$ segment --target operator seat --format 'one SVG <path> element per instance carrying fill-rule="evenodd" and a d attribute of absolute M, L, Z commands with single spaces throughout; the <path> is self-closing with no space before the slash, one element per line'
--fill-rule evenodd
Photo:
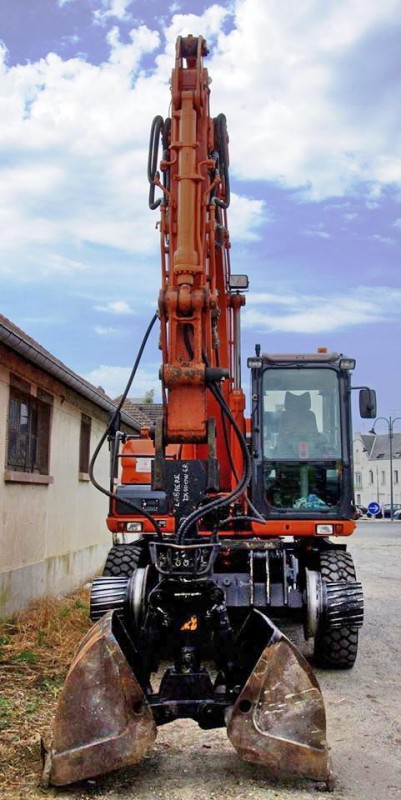
<path fill-rule="evenodd" d="M 285 395 L 284 404 L 284 410 L 281 416 L 279 426 L 277 442 L 276 454 L 281 456 L 298 454 L 298 442 L 307 442 L 311 443 L 317 439 L 319 433 L 314 412 L 310 411 L 311 403 L 311 397 L 309 392 L 305 392 L 299 396 L 287 391 Z"/>

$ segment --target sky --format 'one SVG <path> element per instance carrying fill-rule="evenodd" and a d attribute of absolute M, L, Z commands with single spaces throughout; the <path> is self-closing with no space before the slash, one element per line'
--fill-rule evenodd
<path fill-rule="evenodd" d="M 157 213 L 148 209 L 147 159 L 150 124 L 156 114 L 168 117 L 175 41 L 178 35 L 204 35 L 211 53 L 204 62 L 212 79 L 211 112 L 226 114 L 229 129 L 232 200 L 229 215 L 232 271 L 249 274 L 250 286 L 242 318 L 243 364 L 259 342 L 265 352 L 312 352 L 323 346 L 357 359 L 353 384 L 376 387 L 379 416 L 401 416 L 401 0 L 224 0 L 220 2 L 141 0 L 1 0 L 0 13 L 0 311 L 71 368 L 114 397 L 122 393 L 145 330 L 157 306 L 160 277 Z M 131 395 L 139 397 L 158 386 L 159 354 L 156 331 L 146 350 Z M 367 431 L 372 425 L 356 416 L 353 429 Z M 248 394 L 248 377 L 244 369 L 243 384 Z"/>

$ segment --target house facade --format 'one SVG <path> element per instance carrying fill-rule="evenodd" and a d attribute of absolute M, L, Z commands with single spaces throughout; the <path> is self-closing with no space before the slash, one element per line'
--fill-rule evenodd
<path fill-rule="evenodd" d="M 391 501 L 391 483 L 393 490 L 393 504 L 401 504 L 401 433 L 392 433 L 392 456 L 390 464 L 390 439 L 388 434 L 378 434 L 374 433 L 364 434 L 358 433 L 354 434 L 353 449 L 355 501 L 357 505 L 368 506 L 370 502 L 377 502 L 381 506 Z"/>
<path fill-rule="evenodd" d="M 89 466 L 91 455 L 107 427 L 110 415 L 115 409 L 115 404 L 101 389 L 93 386 L 72 371 L 7 319 L 0 315 L 0 456 L 3 466 L 0 484 L 0 615 L 4 616 L 25 607 L 30 601 L 45 595 L 63 594 L 74 589 L 101 570 L 111 543 L 111 536 L 106 527 L 108 498 L 93 486 L 89 478 Z M 109 488 L 109 452 L 106 444 L 100 451 L 95 470 L 96 479 L 101 486 Z M 137 433 L 139 424 L 126 412 L 122 414 L 123 428 L 129 433 Z"/>

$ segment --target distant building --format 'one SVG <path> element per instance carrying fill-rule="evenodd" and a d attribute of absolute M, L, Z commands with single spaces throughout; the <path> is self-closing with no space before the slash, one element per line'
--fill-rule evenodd
<path fill-rule="evenodd" d="M 101 570 L 112 541 L 105 522 L 108 506 L 107 497 L 96 489 L 89 480 L 88 472 L 91 455 L 107 426 L 110 414 L 116 406 L 100 387 L 96 388 L 72 371 L 6 318 L 0 315 L 0 457 L 4 466 L 0 479 L 0 616 L 24 608 L 30 600 L 49 594 L 62 594 L 74 589 Z M 96 480 L 108 490 L 109 486 L 109 453 L 107 443 L 100 452 L 95 471 Z M 122 428 L 129 433 L 136 433 L 141 425 L 125 411 L 122 415 Z"/>
<path fill-rule="evenodd" d="M 357 505 L 367 506 L 371 502 L 375 501 L 382 505 L 390 502 L 391 496 L 390 455 L 390 440 L 388 434 L 367 434 L 355 433 L 353 444 L 355 501 Z M 401 504 L 401 433 L 394 432 L 392 442 L 392 468 L 393 502 Z"/>

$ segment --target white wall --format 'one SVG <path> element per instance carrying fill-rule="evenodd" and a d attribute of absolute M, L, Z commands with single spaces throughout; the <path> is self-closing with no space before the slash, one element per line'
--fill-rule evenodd
<path fill-rule="evenodd" d="M 26 606 L 32 599 L 49 594 L 62 594 L 73 590 L 102 569 L 111 541 L 105 522 L 109 501 L 87 481 L 79 478 L 79 445 L 81 414 L 82 410 L 91 416 L 91 453 L 95 447 L 106 427 L 104 413 L 94 405 L 91 414 L 86 400 L 82 409 L 78 394 L 75 401 L 63 400 L 61 394 L 54 397 L 52 413 L 50 459 L 50 472 L 53 482 L 45 485 L 4 481 L 4 473 L 0 472 L 0 615 L 7 615 Z M 0 365 L 0 457 L 3 468 L 6 463 L 6 441 L 9 389 L 9 371 Z M 108 489 L 109 478 L 109 452 L 106 444 L 100 453 L 96 470 L 96 479 Z"/>
<path fill-rule="evenodd" d="M 354 471 L 354 486 L 356 503 L 366 506 L 371 502 L 377 502 L 381 505 L 391 502 L 390 459 L 369 459 L 369 455 L 365 449 L 360 433 L 354 434 L 353 449 Z M 393 485 L 393 502 L 401 504 L 401 459 L 394 456 L 392 461 Z"/>

